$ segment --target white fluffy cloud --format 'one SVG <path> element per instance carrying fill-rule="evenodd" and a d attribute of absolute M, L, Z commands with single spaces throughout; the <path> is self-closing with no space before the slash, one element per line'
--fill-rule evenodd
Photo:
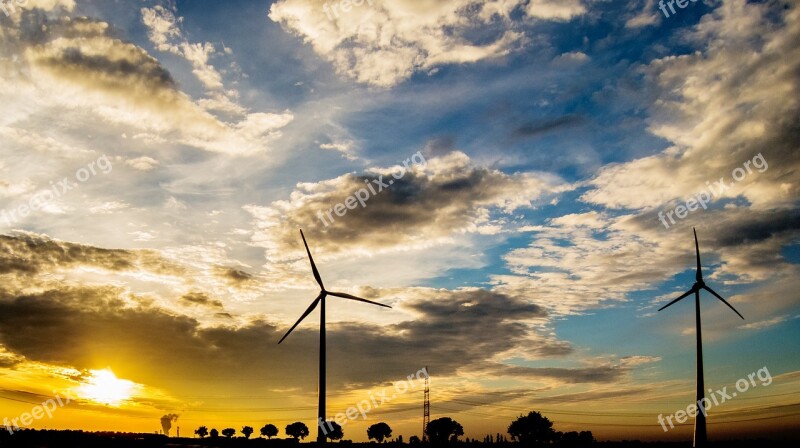
<path fill-rule="evenodd" d="M 251 154 L 265 151 L 281 134 L 281 129 L 294 119 L 292 112 L 248 112 L 239 106 L 234 121 L 225 121 L 206 110 L 202 102 L 196 101 L 180 89 L 168 70 L 142 48 L 114 37 L 106 22 L 85 18 L 31 16 L 31 20 L 3 30 L 7 45 L 18 49 L 18 60 L 0 60 L 0 91 L 3 133 L 20 142 L 36 140 L 51 151 L 76 147 L 62 143 L 55 145 L 25 127 L 23 123 L 59 110 L 71 111 L 67 119 L 73 116 L 101 121 L 109 125 L 125 127 L 136 135 L 150 135 L 152 140 L 192 146 L 209 151 L 231 154 Z M 190 44 L 185 54 L 199 62 L 209 52 Z M 44 30 L 35 34 L 29 31 L 33 28 Z"/>
<path fill-rule="evenodd" d="M 430 70 L 442 65 L 472 63 L 505 55 L 528 42 L 526 36 L 520 29 L 524 23 L 539 20 L 566 21 L 585 13 L 586 9 L 581 0 L 558 1 L 550 0 L 492 0 L 481 2 L 473 0 L 417 0 L 375 1 L 365 0 L 358 6 L 353 5 L 345 12 L 338 1 L 318 0 L 282 0 L 272 5 L 269 17 L 311 44 L 315 52 L 332 63 L 340 74 L 346 75 L 360 83 L 391 88 L 417 72 Z M 482 43 L 473 42 L 466 36 L 478 26 L 494 29 L 495 37 Z M 523 20 L 511 19 L 514 10 L 522 11 Z"/>
<path fill-rule="evenodd" d="M 798 270 L 780 252 L 797 238 L 800 225 L 793 206 L 800 191 L 800 161 L 797 157 L 798 102 L 800 58 L 800 9 L 787 10 L 783 23 L 775 23 L 774 4 L 755 4 L 739 0 L 724 3 L 691 31 L 687 37 L 700 51 L 656 60 L 643 69 L 661 99 L 651 107 L 651 131 L 672 144 L 661 153 L 606 167 L 588 183 L 582 201 L 605 207 L 605 211 L 573 214 L 551 219 L 546 225 L 524 228 L 533 235 L 529 247 L 512 250 L 505 258 L 514 275 L 496 275 L 495 289 L 513 295 L 528 295 L 557 314 L 572 314 L 630 299 L 631 292 L 652 290 L 678 273 L 691 268 L 693 251 L 691 226 L 697 226 L 708 276 L 719 285 L 773 281 L 760 293 L 779 298 L 780 282 L 792 282 Z M 655 212 L 673 208 L 677 200 L 688 197 L 724 177 L 727 184 L 733 184 L 732 171 L 761 153 L 770 167 L 750 174 L 727 191 L 724 199 L 740 198 L 738 204 L 699 210 L 665 230 Z M 737 297 L 748 317 L 772 322 L 771 312 L 786 313 L 788 299 L 778 298 L 774 309 L 756 307 Z M 670 294 L 652 300 L 658 302 L 669 299 Z M 768 36 L 759 31 L 773 27 Z"/>
<path fill-rule="evenodd" d="M 766 36 L 760 30 L 776 27 L 770 10 L 781 6 L 750 3 L 739 0 L 724 3 L 686 35 L 690 42 L 703 50 L 680 56 L 670 56 L 655 61 L 645 68 L 645 73 L 662 98 L 651 107 L 651 132 L 673 143 L 669 149 L 659 154 L 604 168 L 592 182 L 593 188 L 583 196 L 587 202 L 613 208 L 646 209 L 660 207 L 668 201 L 689 196 L 724 177 L 727 184 L 733 183 L 732 172 L 761 153 L 770 167 L 763 173 L 755 172 L 725 192 L 727 198 L 741 196 L 756 208 L 765 209 L 792 205 L 800 193 L 797 127 L 800 56 L 800 11 L 796 8 L 786 11 L 785 24 Z"/>

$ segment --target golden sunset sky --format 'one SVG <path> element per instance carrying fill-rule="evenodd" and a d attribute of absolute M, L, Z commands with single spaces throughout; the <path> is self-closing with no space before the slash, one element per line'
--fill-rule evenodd
<path fill-rule="evenodd" d="M 511 420 L 531 410 L 542 411 L 560 431 L 591 430 L 598 439 L 689 440 L 693 420 L 665 433 L 657 420 L 694 402 L 695 328 L 692 298 L 656 312 L 694 283 L 694 226 L 697 230 L 706 281 L 744 315 L 744 322 L 709 293 L 702 296 L 706 388 L 735 391 L 737 381 L 758 372 L 746 390 L 709 411 L 709 438 L 798 436 L 800 409 L 800 186 L 800 9 L 791 1 L 693 3 L 666 18 L 655 0 L 377 0 L 348 7 L 335 0 L 169 0 L 159 1 L 29 0 L 4 4 L 0 19 L 0 418 L 12 421 L 57 395 L 71 401 L 24 427 L 149 432 L 160 431 L 162 415 L 176 414 L 171 433 L 189 437 L 196 428 L 260 427 L 304 421 L 315 435 L 319 311 L 312 313 L 281 346 L 277 342 L 318 294 L 298 229 L 303 229 L 327 287 L 393 306 L 391 310 L 331 297 L 327 299 L 329 416 L 386 393 L 387 401 L 344 425 L 345 440 L 366 441 L 366 427 L 383 420 L 405 439 L 422 434 L 422 381 L 406 379 L 427 366 L 431 375 L 432 418 L 450 416 L 461 423 L 470 439 L 505 432 Z M 365 205 L 336 206 L 371 185 Z"/>

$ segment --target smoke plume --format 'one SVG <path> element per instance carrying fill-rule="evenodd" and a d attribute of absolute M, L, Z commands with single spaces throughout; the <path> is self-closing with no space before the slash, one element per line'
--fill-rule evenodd
<path fill-rule="evenodd" d="M 162 416 L 160 420 L 163 431 L 164 434 L 168 436 L 171 435 L 169 433 L 172 426 L 172 422 L 176 422 L 179 416 L 178 414 L 167 414 Z"/>

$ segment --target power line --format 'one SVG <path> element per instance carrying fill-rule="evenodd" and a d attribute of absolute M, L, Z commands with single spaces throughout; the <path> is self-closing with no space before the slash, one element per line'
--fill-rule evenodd
<path fill-rule="evenodd" d="M 540 412 L 559 415 L 594 416 L 613 416 L 636 417 L 651 417 L 653 413 L 637 412 L 600 412 L 578 411 L 557 410 L 551 409 L 535 408 Z M 486 406 L 518 411 L 524 412 L 528 412 L 531 408 L 516 407 L 498 404 L 465 400 L 452 399 L 448 403 L 462 404 L 470 406 Z M 800 402 L 782 405 L 770 406 L 762 406 L 757 408 L 722 411 L 715 411 L 713 415 L 728 414 L 735 414 L 745 412 L 754 412 L 759 410 L 798 406 Z"/>

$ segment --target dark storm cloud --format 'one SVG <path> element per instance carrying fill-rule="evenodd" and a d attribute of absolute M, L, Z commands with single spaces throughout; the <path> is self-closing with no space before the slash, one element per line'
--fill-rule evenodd
<path fill-rule="evenodd" d="M 724 225 L 719 226 L 712 235 L 718 247 L 733 247 L 748 244 L 758 243 L 783 234 L 788 234 L 792 236 L 797 236 L 800 229 L 800 210 L 777 210 L 762 212 L 748 210 L 746 213 L 741 213 L 736 220 L 732 219 Z"/>
<path fill-rule="evenodd" d="M 357 353 L 363 353 L 391 371 L 416 370 L 426 365 L 434 366 L 439 375 L 454 375 L 461 369 L 467 370 L 517 346 L 527 340 L 530 335 L 528 325 L 522 322 L 532 319 L 543 318 L 547 315 L 539 306 L 503 295 L 477 289 L 456 291 L 433 291 L 402 306 L 416 316 L 415 319 L 385 327 L 365 327 L 350 323 L 335 325 L 336 331 L 330 337 L 332 347 L 360 347 Z M 349 378 L 355 383 L 369 382 L 372 368 L 364 371 L 353 371 Z M 351 351 L 344 350 L 342 356 Z M 364 340 L 372 341 L 365 345 Z"/>
<path fill-rule="evenodd" d="M 57 58 L 53 58 L 41 62 L 45 64 L 59 65 L 68 70 L 79 72 L 91 73 L 98 77 L 119 80 L 123 82 L 127 79 L 136 79 L 143 78 L 148 79 L 154 90 L 165 88 L 176 88 L 175 82 L 168 71 L 159 65 L 157 61 L 147 55 L 144 51 L 140 49 L 139 59 L 130 61 L 126 60 L 114 60 L 104 56 L 90 55 L 84 54 L 80 48 L 68 48 Z"/>
<path fill-rule="evenodd" d="M 137 270 L 142 269 L 165 274 L 180 274 L 184 272 L 182 268 L 162 258 L 153 251 L 133 251 L 114 249 L 105 249 L 53 240 L 43 237 L 27 234 L 10 236 L 0 234 L 0 274 L 10 273 L 32 275 L 58 267 L 73 267 L 83 265 L 93 266 L 112 271 Z"/>
<path fill-rule="evenodd" d="M 125 291 L 114 287 L 66 288 L 18 296 L 0 290 L 0 342 L 12 353 L 24 356 L 28 360 L 76 367 L 80 369 L 92 368 L 99 358 L 106 365 L 132 366 L 126 377 L 152 386 L 179 390 L 187 385 L 203 381 L 227 379 L 221 387 L 224 391 L 249 387 L 255 384 L 278 384 L 282 388 L 314 389 L 316 371 L 318 334 L 313 315 L 280 346 L 276 343 L 287 329 L 264 321 L 254 321 L 243 326 L 204 326 L 197 320 L 153 307 L 145 302 L 134 304 L 121 299 Z M 399 380 L 428 364 L 442 376 L 470 371 L 479 366 L 494 365 L 493 357 L 524 343 L 536 344 L 537 340 L 523 320 L 542 318 L 546 315 L 540 307 L 510 297 L 481 290 L 445 291 L 427 291 L 405 304 L 406 310 L 416 315 L 414 320 L 386 326 L 364 325 L 353 323 L 329 324 L 329 371 L 331 387 L 353 387 Z M 599 373 L 586 370 L 568 377 L 570 381 L 599 381 L 605 378 Z M 557 372 L 542 370 L 540 377 L 555 377 Z"/>
<path fill-rule="evenodd" d="M 170 73 L 154 58 L 148 55 L 146 51 L 133 44 L 124 42 L 112 34 L 110 26 L 104 22 L 89 18 L 80 18 L 72 19 L 64 17 L 51 19 L 41 12 L 35 10 L 24 13 L 20 25 L 19 46 L 44 47 L 57 38 L 75 42 L 75 46 L 66 46 L 49 53 L 41 53 L 38 63 L 66 76 L 84 76 L 83 82 L 99 83 L 98 87 L 122 86 L 136 84 L 138 88 L 146 88 L 153 93 L 162 90 L 175 90 L 177 86 Z M 116 48 L 102 55 L 92 47 L 91 39 L 105 40 Z"/>
<path fill-rule="evenodd" d="M 211 379 L 252 380 L 261 374 L 263 380 L 298 386 L 313 379 L 312 371 L 277 369 L 275 365 L 302 366 L 305 352 L 298 350 L 281 350 L 277 348 L 278 329 L 266 322 L 256 322 L 245 328 L 203 328 L 197 320 L 145 305 L 131 306 L 118 298 L 124 291 L 114 288 L 65 288 L 31 295 L 12 296 L 5 291 L 0 292 L 0 341 L 11 353 L 26 354 L 28 360 L 76 367 L 80 369 L 95 368 L 94 364 L 99 358 L 106 365 L 125 365 L 131 369 L 130 379 L 141 383 L 179 390 L 187 384 Z M 246 362 L 249 367 L 245 370 L 232 368 Z"/>
<path fill-rule="evenodd" d="M 9 356 L 18 356 L 28 360 L 88 369 L 100 358 L 105 365 L 139 365 L 137 373 L 128 376 L 134 381 L 166 388 L 209 379 L 231 378 L 230 388 L 241 388 L 262 380 L 286 387 L 306 388 L 314 384 L 318 331 L 312 314 L 280 347 L 277 342 L 287 329 L 261 319 L 241 325 L 208 326 L 195 319 L 156 307 L 148 298 L 136 296 L 119 287 L 42 286 L 38 292 L 21 293 L 7 284 L 0 289 L 0 344 Z M 398 307 L 413 317 L 409 320 L 385 326 L 365 325 L 350 322 L 329 324 L 329 367 L 332 385 L 354 387 L 401 379 L 429 364 L 441 375 L 451 375 L 496 365 L 497 356 L 520 347 L 525 353 L 540 356 L 567 354 L 571 349 L 567 343 L 538 335 L 529 323 L 547 318 L 543 308 L 520 298 L 481 289 L 442 290 L 419 288 L 406 291 Z M 144 266 L 165 270 L 167 265 L 156 253 L 101 249 L 26 235 L 0 238 L 3 271 L 9 279 L 35 286 L 40 278 L 35 275 L 57 266 L 88 265 L 116 269 L 138 269 Z M 221 311 L 216 316 L 236 323 L 235 316 L 222 312 L 223 305 L 218 299 L 198 290 L 178 297 L 179 303 Z M 584 370 L 573 374 L 567 381 L 600 381 L 603 376 Z M 250 275 L 228 267 L 217 272 L 246 282 Z M 372 299 L 380 300 L 380 290 L 366 291 Z M 552 378 L 556 373 L 544 369 L 539 376 Z M 456 181 L 455 191 L 468 187 Z M 247 369 L 231 369 L 246 362 Z"/>
<path fill-rule="evenodd" d="M 446 156 L 428 159 L 425 167 L 406 172 L 402 177 L 393 177 L 394 170 L 377 168 L 360 175 L 352 174 L 314 184 L 301 184 L 291 197 L 291 201 L 278 201 L 269 208 L 249 208 L 259 221 L 256 240 L 270 240 L 268 247 L 280 255 L 297 245 L 296 231 L 298 227 L 307 229 L 307 236 L 314 238 L 315 245 L 330 252 L 342 251 L 341 241 L 347 241 L 350 248 L 381 249 L 420 241 L 423 236 L 427 239 L 449 237 L 458 232 L 474 232 L 479 224 L 486 223 L 488 211 L 509 213 L 519 207 L 525 207 L 558 189 L 557 180 L 551 177 L 538 177 L 528 174 L 506 174 L 498 170 L 474 165 L 464 153 L 454 152 Z M 392 185 L 369 197 L 364 207 L 358 206 L 341 217 L 333 215 L 335 222 L 326 227 L 318 217 L 359 190 L 380 180 Z"/>

